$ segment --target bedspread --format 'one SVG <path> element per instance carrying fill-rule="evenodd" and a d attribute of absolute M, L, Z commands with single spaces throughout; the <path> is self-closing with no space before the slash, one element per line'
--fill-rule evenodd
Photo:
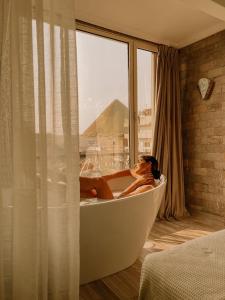
<path fill-rule="evenodd" d="M 222 230 L 205 237 L 201 237 L 185 243 L 172 249 L 161 252 L 148 255 L 145 259 L 142 268 L 139 300 L 225 300 L 225 230 Z"/>

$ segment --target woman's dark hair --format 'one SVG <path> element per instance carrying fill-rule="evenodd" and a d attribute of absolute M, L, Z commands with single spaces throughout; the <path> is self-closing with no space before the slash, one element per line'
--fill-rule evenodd
<path fill-rule="evenodd" d="M 146 161 L 144 162 L 151 162 L 152 166 L 152 173 L 155 179 L 160 179 L 161 173 L 159 169 L 158 171 L 158 162 L 156 158 L 152 156 L 148 155 L 141 155 L 140 157 Z"/>

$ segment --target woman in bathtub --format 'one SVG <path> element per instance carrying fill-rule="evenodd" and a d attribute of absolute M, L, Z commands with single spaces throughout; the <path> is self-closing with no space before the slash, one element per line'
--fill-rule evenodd
<path fill-rule="evenodd" d="M 99 177 L 92 177 L 94 178 L 86 177 L 80 177 L 80 191 L 81 197 L 96 197 L 100 199 L 113 199 L 114 197 L 110 188 L 107 181 L 111 179 L 116 178 L 127 176 L 131 176 L 135 178 L 134 182 L 131 183 L 119 196 L 119 198 L 124 196 L 137 194 L 148 190 L 154 187 L 155 183 L 154 179 L 160 179 L 160 172 L 158 169 L 158 163 L 156 159 L 152 156 L 148 155 L 140 155 L 137 164 L 131 169 L 123 170 L 112 174 Z"/>

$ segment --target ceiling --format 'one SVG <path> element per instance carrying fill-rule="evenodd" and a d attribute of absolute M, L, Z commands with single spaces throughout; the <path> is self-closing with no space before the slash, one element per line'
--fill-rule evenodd
<path fill-rule="evenodd" d="M 181 48 L 192 43 L 225 29 L 225 0 L 110 0 L 75 0 L 76 4 L 76 11 L 77 19 L 96 25 L 127 34 L 157 43 L 166 44 L 174 47 Z"/>

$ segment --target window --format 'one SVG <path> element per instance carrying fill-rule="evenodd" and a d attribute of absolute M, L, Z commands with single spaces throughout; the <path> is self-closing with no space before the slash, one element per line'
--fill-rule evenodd
<path fill-rule="evenodd" d="M 129 127 L 128 82 L 128 44 L 126 43 L 95 35 L 84 32 L 78 31 L 77 36 L 78 75 L 79 91 L 79 108 L 80 130 L 80 153 L 86 160 L 86 169 L 89 165 L 99 170 L 104 174 L 129 167 Z"/>
<path fill-rule="evenodd" d="M 152 129 L 152 70 L 153 54 L 149 50 L 149 44 L 147 44 L 147 50 L 143 49 L 143 45 L 138 42 L 127 37 L 84 26 L 78 24 L 77 37 L 78 90 L 79 94 L 80 150 L 81 171 L 83 175 L 87 174 L 92 176 L 97 175 L 107 174 L 117 170 L 127 168 L 135 162 L 138 153 L 147 153 L 151 152 Z"/>
<path fill-rule="evenodd" d="M 152 110 L 153 80 L 153 53 L 147 50 L 137 49 L 137 104 L 138 122 L 137 126 L 138 134 L 138 154 L 151 153 L 152 149 L 152 118 L 153 114 Z"/>

